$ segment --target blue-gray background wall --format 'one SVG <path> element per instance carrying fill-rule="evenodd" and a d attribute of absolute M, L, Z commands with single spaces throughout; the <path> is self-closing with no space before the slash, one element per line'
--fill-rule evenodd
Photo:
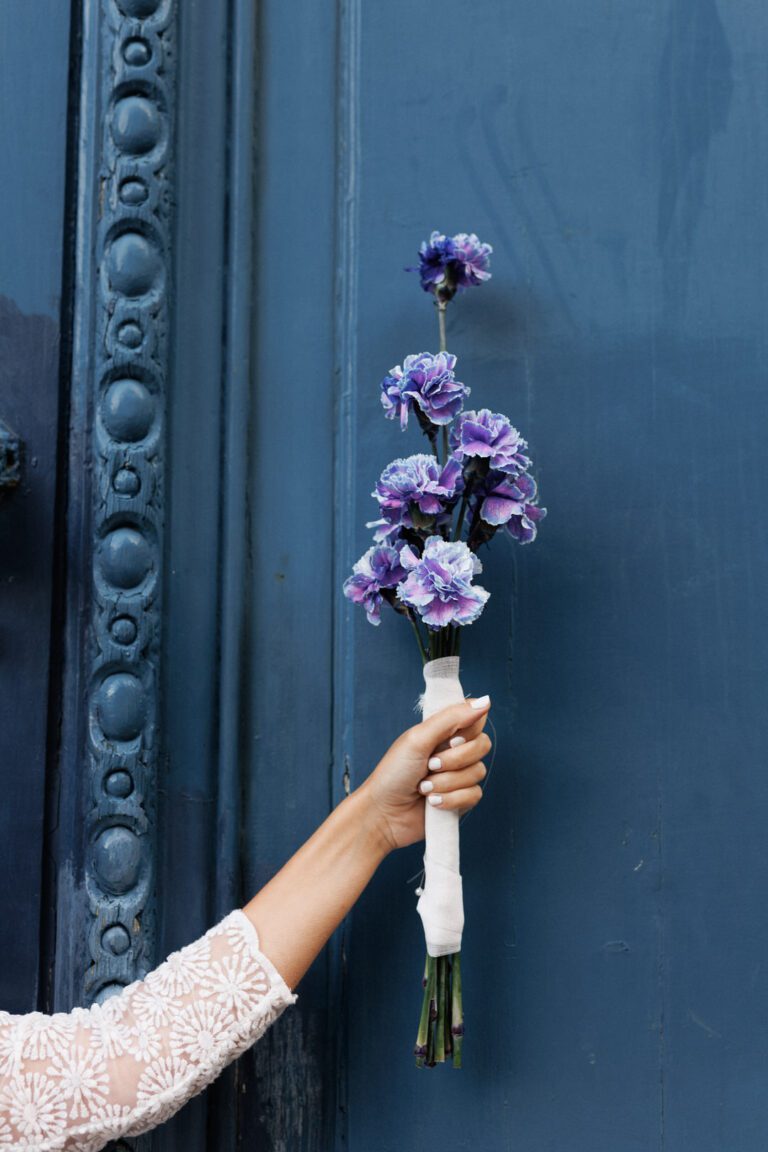
<path fill-rule="evenodd" d="M 465 687 L 493 695 L 497 754 L 484 805 L 465 827 L 467 1069 L 461 1074 L 419 1075 L 392 1054 L 412 1024 L 418 973 L 418 925 L 405 917 L 419 856 L 388 863 L 354 922 L 351 945 L 350 1119 L 352 1148 L 424 1147 L 627 1152 L 758 1149 L 768 1125 L 764 1054 L 768 1043 L 767 924 L 762 909 L 768 879 L 765 684 L 768 620 L 765 607 L 768 391 L 766 387 L 766 122 L 768 22 L 761 6 L 681 0 L 657 4 L 490 3 L 363 9 L 361 32 L 355 471 L 355 545 L 363 550 L 370 483 L 377 466 L 420 438 L 383 424 L 374 391 L 381 369 L 436 341 L 433 311 L 401 269 L 429 228 L 475 231 L 494 244 L 493 281 L 451 306 L 448 341 L 477 402 L 508 413 L 529 440 L 548 516 L 533 547 L 515 549 L 495 540 L 483 575 L 493 599 L 463 643 Z M 362 775 L 418 687 L 408 635 L 391 621 L 376 634 L 358 617 L 353 624 L 355 767 Z"/>
<path fill-rule="evenodd" d="M 392 456 L 421 449 L 419 435 L 382 419 L 377 381 L 407 353 L 436 347 L 436 315 L 407 266 L 430 229 L 475 231 L 494 245 L 493 280 L 450 306 L 448 340 L 476 402 L 507 413 L 528 438 L 548 516 L 533 547 L 493 542 L 483 579 L 493 598 L 463 644 L 466 691 L 491 692 L 497 747 L 485 802 L 464 828 L 466 1057 L 464 1071 L 416 1072 L 410 1053 L 420 997 L 422 946 L 413 890 L 418 848 L 388 860 L 341 934 L 300 988 L 300 1003 L 224 1082 L 158 1138 L 157 1148 L 250 1146 L 284 1151 L 412 1152 L 427 1145 L 498 1152 L 763 1152 L 768 1118 L 764 1055 L 768 1041 L 766 708 L 766 388 L 768 16 L 761 4 L 682 0 L 645 4 L 547 0 L 366 4 L 263 1 L 259 6 L 181 4 L 179 22 L 172 354 L 169 382 L 162 678 L 164 763 L 159 779 L 156 959 L 264 881 L 343 794 L 345 771 L 356 786 L 412 715 L 421 676 L 411 636 L 394 618 L 375 631 L 340 598 L 340 581 L 367 544 L 373 480 Z M 52 309 L 40 220 L 64 235 L 62 153 L 24 151 L 39 177 L 61 171 L 50 202 L 24 195 L 9 111 L 21 90 L 23 51 L 43 42 L 20 24 L 3 26 L 3 60 L 19 74 L 3 95 L 4 240 L 0 291 L 29 313 L 68 318 L 66 290 Z M 41 854 L 44 780 L 36 760 L 33 791 L 24 791 L 30 861 Z M 33 971 L 39 903 L 26 914 L 8 880 L 2 922 L 20 923 Z M 0 770 L 13 802 L 29 737 L 9 744 L 7 719 Z M 30 614 L 53 547 L 41 529 L 40 560 L 24 573 Z M 3 965 L 4 999 L 34 1007 L 34 985 Z M 10 574 L 12 497 L 0 506 L 2 580 Z M 2 374 L 0 418 L 20 426 L 26 417 Z M 0 685 L 7 700 L 20 671 L 3 646 Z M 19 228 L 38 244 L 29 268 L 15 250 Z M 26 132 L 62 133 L 38 113 Z M 62 870 L 82 850 L 60 842 Z M 44 49 L 58 61 L 68 30 Z M 9 807 L 3 809 L 5 843 L 15 836 Z M 53 963 L 65 964 L 61 923 Z"/>

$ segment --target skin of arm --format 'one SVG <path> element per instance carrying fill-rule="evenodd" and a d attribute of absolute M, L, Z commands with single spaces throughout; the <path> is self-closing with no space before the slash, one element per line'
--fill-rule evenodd
<path fill-rule="evenodd" d="M 425 797 L 438 798 L 441 808 L 464 812 L 474 807 L 483 795 L 479 785 L 487 773 L 482 760 L 492 745 L 484 729 L 491 701 L 486 697 L 450 706 L 404 732 L 389 749 L 367 780 L 340 803 L 313 835 L 243 909 L 258 933 L 261 948 L 292 990 L 358 898 L 385 857 L 394 849 L 423 840 Z"/>
<path fill-rule="evenodd" d="M 491 746 L 483 730 L 490 702 L 487 698 L 450 706 L 402 734 L 388 750 L 368 779 L 339 805 L 314 834 L 242 911 L 257 931 L 258 943 L 238 911 L 106 1003 L 68 1014 L 15 1016 L 0 1011 L 0 1144 L 4 1148 L 52 1152 L 66 1148 L 104 1148 L 110 1140 L 143 1132 L 168 1118 L 262 1034 L 293 999 L 290 993 L 390 850 L 423 839 L 425 801 L 437 799 L 446 810 L 465 811 L 477 804 L 486 770 L 480 759 Z M 262 963 L 267 956 L 283 980 L 275 980 Z"/>

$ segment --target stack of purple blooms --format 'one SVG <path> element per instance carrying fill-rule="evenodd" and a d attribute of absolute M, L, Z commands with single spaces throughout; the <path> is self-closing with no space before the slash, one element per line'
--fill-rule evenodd
<path fill-rule="evenodd" d="M 522 544 L 533 541 L 545 510 L 539 507 L 526 442 L 505 415 L 486 409 L 464 410 L 470 389 L 456 377 L 456 357 L 446 350 L 446 310 L 456 292 L 489 280 L 488 259 L 492 249 L 473 234 L 444 235 L 434 231 L 420 249 L 421 286 L 434 297 L 439 324 L 441 350 L 406 356 L 381 381 L 381 402 L 386 415 L 406 430 L 412 414 L 427 438 L 429 450 L 393 460 L 382 472 L 372 494 L 378 505 L 378 517 L 366 526 L 374 530 L 374 543 L 358 561 L 343 586 L 346 597 L 364 607 L 370 624 L 379 625 L 384 601 L 410 620 L 424 664 L 459 655 L 461 628 L 477 620 L 490 595 L 473 580 L 483 569 L 476 552 L 500 530 Z M 433 1067 L 451 1057 L 455 1069 L 461 1067 L 464 1026 L 459 950 L 445 956 L 442 951 L 426 957 L 422 1005 L 415 1050 L 417 1066 Z M 446 906 L 449 923 L 463 923 L 459 865 L 458 812 L 429 809 L 425 817 L 425 896 L 432 894 L 435 862 L 458 883 L 440 888 L 436 901 Z"/>
<path fill-rule="evenodd" d="M 472 581 L 483 568 L 475 552 L 501 529 L 522 544 L 532 542 L 545 511 L 537 505 L 537 485 L 530 472 L 527 444 L 505 415 L 486 409 L 463 411 L 470 389 L 455 377 L 456 357 L 444 351 L 408 356 L 381 381 L 381 401 L 387 418 L 397 419 L 404 430 L 412 412 L 428 438 L 432 451 L 396 459 L 384 469 L 372 493 L 379 506 L 379 517 L 366 525 L 374 530 L 374 545 L 361 557 L 343 586 L 346 597 L 364 607 L 369 622 L 378 626 L 383 601 L 411 619 L 424 659 L 456 651 L 455 630 L 477 619 L 490 594 Z M 460 288 L 489 279 L 487 267 L 490 248 L 472 235 L 460 234 L 449 239 L 435 232 L 420 250 L 422 286 L 444 304 Z M 417 621 L 427 627 L 429 650 L 423 645 Z M 447 643 L 440 643 L 433 634 L 448 630 Z M 443 432 L 443 460 L 438 449 L 438 430 Z"/>

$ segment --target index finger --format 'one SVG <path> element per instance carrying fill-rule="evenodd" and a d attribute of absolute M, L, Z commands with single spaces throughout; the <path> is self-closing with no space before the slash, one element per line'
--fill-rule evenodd
<path fill-rule="evenodd" d="M 447 707 L 410 729 L 409 734 L 410 738 L 419 751 L 428 756 L 443 741 L 447 741 L 458 733 L 467 738 L 464 730 L 477 723 L 481 713 L 484 719 L 490 707 L 490 699 L 488 695 L 475 699 L 470 699 Z"/>
<path fill-rule="evenodd" d="M 482 715 L 467 727 L 462 729 L 446 743 L 451 746 L 456 746 L 461 743 L 467 743 L 479 736 L 484 729 L 489 718 L 489 712 L 487 709 Z"/>

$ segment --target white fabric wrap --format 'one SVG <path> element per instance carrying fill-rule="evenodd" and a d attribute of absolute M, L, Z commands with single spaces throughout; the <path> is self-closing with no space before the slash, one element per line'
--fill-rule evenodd
<path fill-rule="evenodd" d="M 417 910 L 422 920 L 429 955 L 435 957 L 447 955 L 460 951 L 464 921 L 462 882 L 460 868 L 459 816 L 457 812 L 444 811 L 427 803 L 425 807 L 425 843 L 423 892 L 417 903 Z M 425 690 L 420 700 L 422 715 L 425 719 L 442 709 L 465 699 L 459 676 L 459 657 L 443 657 L 429 662 L 424 666 Z"/>

